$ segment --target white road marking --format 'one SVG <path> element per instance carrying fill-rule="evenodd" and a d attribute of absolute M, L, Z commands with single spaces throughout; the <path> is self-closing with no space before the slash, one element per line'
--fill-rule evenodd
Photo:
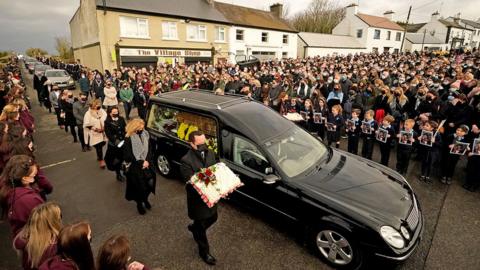
<path fill-rule="evenodd" d="M 51 164 L 40 167 L 42 169 L 44 169 L 60 165 L 72 162 L 76 160 L 76 158 L 73 158 L 73 159 L 61 161 L 56 163 Z"/>

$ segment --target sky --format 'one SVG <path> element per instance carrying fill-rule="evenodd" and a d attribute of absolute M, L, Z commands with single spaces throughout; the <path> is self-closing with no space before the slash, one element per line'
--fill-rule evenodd
<path fill-rule="evenodd" d="M 52 54 L 56 54 L 54 42 L 55 37 L 70 37 L 69 22 L 79 5 L 79 0 L 18 0 L 12 1 L 0 0 L 0 50 L 13 50 L 21 53 L 30 47 L 37 47 L 45 49 Z M 396 1 L 390 0 L 337 0 L 338 6 L 345 6 L 353 2 L 359 4 L 359 12 L 368 14 L 381 16 L 387 10 L 395 11 L 394 20 L 406 21 L 409 6 L 412 5 L 412 13 L 410 21 L 416 23 L 429 21 L 432 13 L 438 10 L 443 17 L 452 16 L 460 12 L 462 18 L 477 20 L 480 16 L 477 0 L 400 0 Z M 288 7 L 291 15 L 304 10 L 312 0 L 216 0 L 222 2 L 262 9 L 267 9 L 272 3 L 281 3 Z M 173 0 L 151 0 L 155 1 L 175 1 Z"/>

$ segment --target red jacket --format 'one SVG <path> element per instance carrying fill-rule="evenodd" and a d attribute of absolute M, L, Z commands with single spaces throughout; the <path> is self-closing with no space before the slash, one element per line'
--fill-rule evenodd
<path fill-rule="evenodd" d="M 26 248 L 27 240 L 21 236 L 15 238 L 14 242 L 14 246 L 16 250 L 22 251 L 22 266 L 24 270 L 33 270 L 38 268 L 31 268 L 31 264 L 29 255 L 27 252 Z M 57 252 L 57 244 L 55 243 L 56 244 L 51 244 L 44 252 L 41 259 L 40 260 L 38 265 L 40 266 L 44 262 L 50 258 L 54 257 Z"/>
<path fill-rule="evenodd" d="M 8 207 L 8 214 L 7 218 L 10 224 L 13 235 L 14 237 L 21 230 L 26 223 L 28 219 L 33 208 L 45 202 L 41 196 L 38 190 L 28 187 L 16 187 L 10 191 L 7 197 Z"/>
<path fill-rule="evenodd" d="M 27 110 L 23 110 L 21 111 L 20 112 L 20 116 L 19 120 L 22 125 L 27 129 L 27 134 L 29 135 L 33 133 L 34 129 L 34 119 L 31 113 Z"/>
<path fill-rule="evenodd" d="M 61 257 L 57 255 L 49 259 L 41 265 L 38 269 L 39 270 L 77 270 L 77 268 L 74 262 L 70 260 L 65 260 L 61 258 Z"/>

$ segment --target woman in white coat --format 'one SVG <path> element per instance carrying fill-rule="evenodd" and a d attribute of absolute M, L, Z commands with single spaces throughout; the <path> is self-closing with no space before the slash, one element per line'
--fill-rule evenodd
<path fill-rule="evenodd" d="M 118 106 L 117 91 L 112 85 L 112 81 L 110 80 L 108 80 L 105 88 L 104 89 L 104 93 L 105 97 L 103 102 L 103 106 L 108 107 L 106 108 L 113 106 Z"/>
<path fill-rule="evenodd" d="M 96 99 L 91 102 L 89 108 L 85 115 L 83 124 L 85 141 L 89 146 L 93 146 L 95 148 L 97 156 L 97 160 L 99 161 L 100 168 L 104 169 L 106 165 L 104 161 L 103 152 L 103 148 L 106 144 L 107 138 L 104 132 L 104 122 L 108 114 L 102 109 L 101 104 L 101 100 Z"/>

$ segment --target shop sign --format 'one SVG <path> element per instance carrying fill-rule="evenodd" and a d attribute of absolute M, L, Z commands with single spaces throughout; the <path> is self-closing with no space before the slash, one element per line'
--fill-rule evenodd
<path fill-rule="evenodd" d="M 124 48 L 120 48 L 120 56 L 145 56 L 168 57 L 212 57 L 212 51 L 192 50 L 187 50 L 165 49 L 144 49 Z"/>

